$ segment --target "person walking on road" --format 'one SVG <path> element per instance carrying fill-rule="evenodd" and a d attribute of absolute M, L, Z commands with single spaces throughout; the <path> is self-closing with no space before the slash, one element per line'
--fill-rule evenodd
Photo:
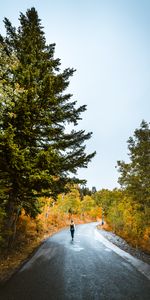
<path fill-rule="evenodd" d="M 72 240 L 73 242 L 75 229 L 75 225 L 72 219 L 71 221 L 70 225 L 70 229 Z"/>

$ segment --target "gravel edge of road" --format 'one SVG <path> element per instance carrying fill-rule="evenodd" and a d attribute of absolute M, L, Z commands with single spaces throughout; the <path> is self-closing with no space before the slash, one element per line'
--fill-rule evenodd
<path fill-rule="evenodd" d="M 137 248 L 135 248 L 128 244 L 124 239 L 110 231 L 107 231 L 103 229 L 98 226 L 97 228 L 104 237 L 109 241 L 121 249 L 135 257 L 146 263 L 150 265 L 150 255 Z"/>

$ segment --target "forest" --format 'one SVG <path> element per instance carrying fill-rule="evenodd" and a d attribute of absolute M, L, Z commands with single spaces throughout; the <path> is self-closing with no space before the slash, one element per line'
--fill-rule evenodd
<path fill-rule="evenodd" d="M 93 187 L 91 191 L 86 185 L 86 180 L 80 180 L 77 176 L 77 168 L 86 168 L 96 153 L 87 154 L 85 142 L 91 138 L 92 132 L 87 133 L 83 130 L 78 130 L 78 122 L 82 119 L 81 115 L 86 109 L 86 104 L 77 108 L 77 101 L 72 100 L 72 95 L 66 92 L 71 78 L 76 70 L 69 68 L 61 71 L 60 59 L 54 58 L 55 50 L 55 44 L 47 45 L 41 22 L 35 9 L 31 8 L 25 14 L 21 13 L 19 18 L 20 24 L 17 30 L 6 17 L 5 19 L 6 37 L 0 36 L 0 165 L 0 237 L 1 253 L 9 253 L 15 249 L 21 249 L 32 243 L 33 248 L 43 239 L 61 228 L 68 226 L 71 217 L 78 223 L 103 220 L 107 228 L 123 237 L 133 245 L 141 248 L 150 254 L 150 127 L 148 122 L 142 119 L 139 127 L 133 132 L 133 136 L 127 139 L 129 162 L 120 161 L 116 162 L 119 176 L 118 180 L 120 188 L 112 190 L 103 189 L 98 191 Z M 73 128 L 68 132 L 68 124 Z"/>

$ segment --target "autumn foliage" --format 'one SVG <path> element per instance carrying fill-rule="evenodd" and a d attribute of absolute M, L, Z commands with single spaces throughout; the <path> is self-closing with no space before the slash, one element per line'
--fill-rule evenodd
<path fill-rule="evenodd" d="M 142 247 L 145 251 L 150 252 L 150 130 L 148 122 L 142 121 L 140 128 L 135 130 L 134 135 L 128 139 L 129 162 L 118 161 L 119 180 L 120 188 L 111 191 L 104 189 L 97 192 L 94 187 L 91 192 L 86 188 L 81 188 L 80 184 L 85 184 L 85 180 L 81 180 L 76 177 L 78 168 L 86 168 L 96 153 L 86 154 L 85 142 L 91 138 L 92 132 L 87 133 L 83 130 L 78 130 L 76 126 L 81 118 L 81 114 L 86 110 L 86 105 L 76 107 L 76 101 L 72 101 L 72 95 L 67 93 L 66 89 L 69 85 L 69 81 L 75 70 L 70 68 L 60 71 L 60 60 L 54 58 L 55 50 L 55 44 L 47 45 L 41 23 L 36 10 L 33 8 L 24 15 L 20 15 L 21 26 L 16 30 L 11 24 L 9 20 L 5 19 L 5 25 L 7 34 L 6 38 L 1 37 L 0 48 L 0 78 L 0 170 L 1 174 L 0 181 L 0 244 L 2 250 L 13 246 L 16 252 L 22 249 L 33 248 L 39 244 L 44 238 L 69 225 L 71 217 L 77 224 L 81 223 L 99 220 L 103 218 L 107 227 L 123 237 L 137 247 Z M 75 128 L 67 134 L 68 124 Z"/>

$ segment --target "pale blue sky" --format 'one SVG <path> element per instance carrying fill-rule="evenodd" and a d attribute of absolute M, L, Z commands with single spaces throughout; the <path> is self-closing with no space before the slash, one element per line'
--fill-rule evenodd
<path fill-rule="evenodd" d="M 150 121 L 150 86 L 149 82 L 150 76 L 150 0 L 89 0 L 12 0 L 1 1 L 0 8 L 0 23 L 1 33 L 5 34 L 4 28 L 2 20 L 6 17 L 11 20 L 13 25 L 18 25 L 19 12 L 25 13 L 27 9 L 33 6 L 37 9 L 40 18 L 46 35 L 47 43 L 56 43 L 56 51 L 55 57 L 60 57 L 62 64 L 62 68 L 71 67 L 78 69 L 71 80 L 69 91 L 74 94 L 73 99 L 78 100 L 78 105 L 87 104 L 87 112 L 82 115 L 83 120 L 80 122 L 79 127 L 93 133 L 92 139 L 87 143 L 87 152 L 97 151 L 97 155 L 89 165 L 88 169 L 80 170 L 79 173 L 80 177 L 87 179 L 87 187 L 96 186 L 97 190 L 104 188 L 112 189 L 118 186 L 117 181 L 119 175 L 115 167 L 117 160 L 128 160 L 127 151 L 127 140 L 133 133 L 136 128 L 140 126 L 142 119 L 148 122 Z"/>

